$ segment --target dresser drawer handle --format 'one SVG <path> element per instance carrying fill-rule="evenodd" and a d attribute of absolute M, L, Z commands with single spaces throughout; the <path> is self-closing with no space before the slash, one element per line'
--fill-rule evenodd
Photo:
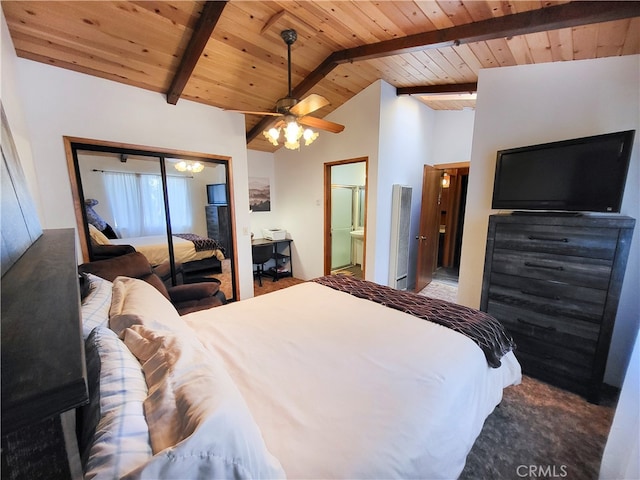
<path fill-rule="evenodd" d="M 525 261 L 524 264 L 525 266 L 530 267 L 537 268 L 554 270 L 558 271 L 562 271 L 565 269 L 561 266 L 554 266 L 538 264 L 531 262 L 529 262 Z"/>
<path fill-rule="evenodd" d="M 560 297 L 555 295 L 549 295 L 532 292 L 524 290 L 521 290 L 521 293 L 527 295 L 550 299 L 555 300 L 560 300 Z"/>
<path fill-rule="evenodd" d="M 524 320 L 520 318 L 517 318 L 517 322 L 543 330 L 551 332 L 556 330 L 556 328 L 552 326 L 547 326 L 539 325 L 535 323 Z"/>
<path fill-rule="evenodd" d="M 537 236 L 531 235 L 527 237 L 531 240 L 544 241 L 560 242 L 567 243 L 569 242 L 568 238 L 547 237 L 543 236 Z"/>

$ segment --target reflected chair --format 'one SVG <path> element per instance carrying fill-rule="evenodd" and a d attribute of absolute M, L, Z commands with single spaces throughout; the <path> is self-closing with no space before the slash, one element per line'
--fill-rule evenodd
<path fill-rule="evenodd" d="M 273 256 L 273 245 L 269 244 L 265 244 L 261 245 L 256 245 L 252 246 L 252 254 L 253 264 L 256 265 L 256 269 L 254 272 L 254 278 L 258 277 L 259 285 L 262 286 L 262 282 L 261 279 L 264 273 L 264 264 L 270 260 Z"/>
<path fill-rule="evenodd" d="M 135 252 L 111 258 L 85 263 L 78 267 L 78 273 L 90 273 L 112 282 L 118 276 L 124 276 L 141 279 L 152 285 L 166 297 L 174 306 L 180 315 L 184 315 L 188 313 L 222 305 L 227 302 L 223 292 L 219 290 L 220 284 L 217 280 L 212 279 L 206 282 L 179 285 L 167 288 L 163 281 L 156 273 L 142 253 Z"/>

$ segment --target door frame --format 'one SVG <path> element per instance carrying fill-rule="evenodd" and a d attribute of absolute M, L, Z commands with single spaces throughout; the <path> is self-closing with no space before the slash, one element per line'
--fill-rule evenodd
<path fill-rule="evenodd" d="M 368 157 L 359 157 L 355 158 L 324 163 L 324 239 L 324 275 L 329 275 L 331 272 L 331 206 L 331 168 L 335 166 L 365 162 L 365 207 L 364 228 L 363 251 L 362 273 L 364 278 L 365 274 L 366 254 L 367 223 L 368 211 Z"/>

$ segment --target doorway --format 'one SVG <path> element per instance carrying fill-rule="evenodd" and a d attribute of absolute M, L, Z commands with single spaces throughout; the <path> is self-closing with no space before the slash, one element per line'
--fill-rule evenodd
<path fill-rule="evenodd" d="M 365 250 L 366 238 L 367 158 L 362 158 L 325 163 L 325 255 L 324 274 L 344 274 L 364 279 Z"/>
<path fill-rule="evenodd" d="M 457 283 L 459 271 L 469 169 L 469 162 L 432 166 L 425 165 L 423 185 L 419 239 L 418 262 L 416 273 L 416 291 L 420 291 L 434 279 L 448 283 Z"/>
<path fill-rule="evenodd" d="M 439 233 L 438 252 L 435 276 L 457 281 L 459 272 L 462 240 L 468 182 L 469 168 L 468 161 L 461 164 L 443 165 L 436 166 L 441 173 L 441 179 L 440 228 Z"/>

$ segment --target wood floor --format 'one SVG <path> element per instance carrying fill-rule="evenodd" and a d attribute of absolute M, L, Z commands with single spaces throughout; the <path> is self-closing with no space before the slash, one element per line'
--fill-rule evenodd
<path fill-rule="evenodd" d="M 254 296 L 257 296 L 268 293 L 288 287 L 294 285 L 304 282 L 305 281 L 294 277 L 287 277 L 281 278 L 276 281 L 270 278 L 266 278 L 262 277 L 262 285 L 261 287 L 257 279 L 254 280 Z"/>

